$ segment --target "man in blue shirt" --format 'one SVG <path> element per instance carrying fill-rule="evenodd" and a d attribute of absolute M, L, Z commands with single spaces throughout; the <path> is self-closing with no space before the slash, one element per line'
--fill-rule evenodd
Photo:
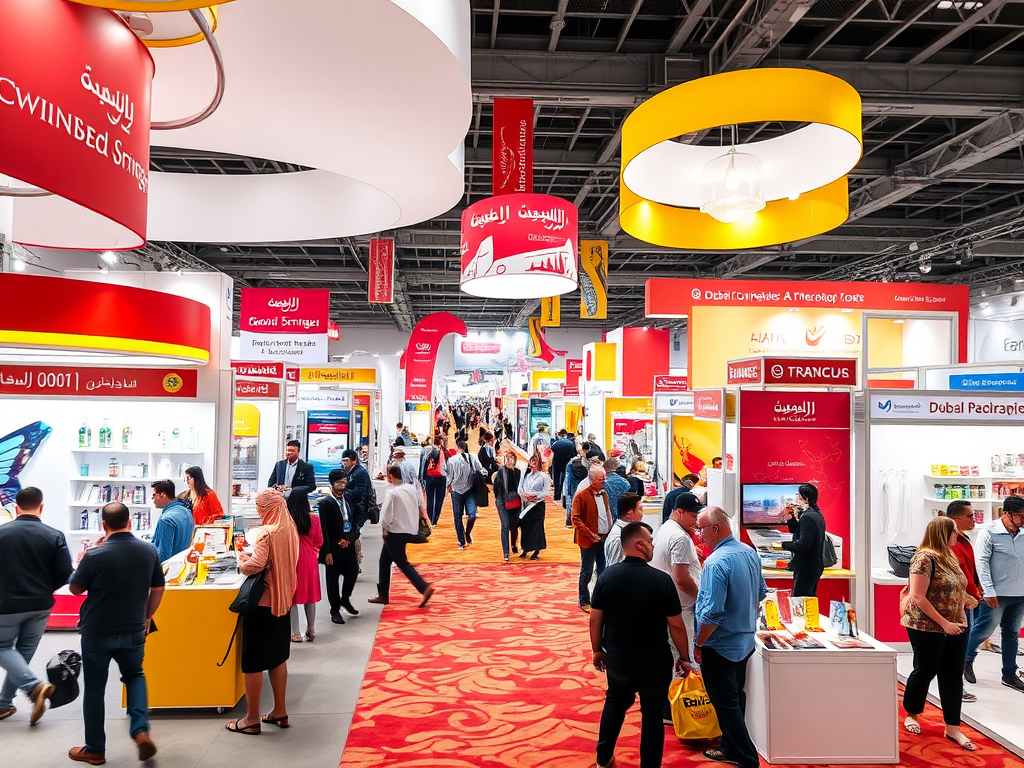
<path fill-rule="evenodd" d="M 744 689 L 747 663 L 754 650 L 759 602 L 768 594 L 759 558 L 753 549 L 732 537 L 730 519 L 720 507 L 708 507 L 698 517 L 696 529 L 713 552 L 705 562 L 695 607 L 695 624 L 694 659 L 700 666 L 710 700 L 716 711 L 722 732 L 721 746 L 703 751 L 707 759 L 736 764 L 740 768 L 759 768 L 758 754 L 747 730 L 744 718 L 745 700 Z"/>
<path fill-rule="evenodd" d="M 618 508 L 618 499 L 621 494 L 629 491 L 629 484 L 625 477 L 619 474 L 618 471 L 620 464 L 618 459 L 610 458 L 603 465 L 606 472 L 606 476 L 604 489 L 608 498 L 609 507 L 614 513 Z"/>
<path fill-rule="evenodd" d="M 175 498 L 175 484 L 169 480 L 161 480 L 151 484 L 153 505 L 161 511 L 151 542 L 158 550 L 160 563 L 191 546 L 194 529 L 194 519 L 191 511 Z"/>
<path fill-rule="evenodd" d="M 980 643 L 989 637 L 997 626 L 1001 626 L 1002 684 L 1024 693 L 1024 684 L 1017 666 L 1018 638 L 1024 616 L 1024 498 L 1011 496 L 1004 500 L 1001 518 L 979 531 L 975 547 L 975 558 L 984 598 L 979 607 L 979 615 L 971 630 L 965 667 L 965 678 L 972 683 L 976 680 L 973 667 Z"/>

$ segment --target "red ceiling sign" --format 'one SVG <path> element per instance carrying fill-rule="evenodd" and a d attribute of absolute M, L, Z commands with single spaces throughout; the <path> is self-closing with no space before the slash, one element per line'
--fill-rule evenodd
<path fill-rule="evenodd" d="M 394 239 L 371 239 L 369 245 L 368 303 L 393 303 L 394 271 Z"/>
<path fill-rule="evenodd" d="M 438 348 L 442 339 L 451 332 L 464 336 L 468 333 L 465 324 L 451 313 L 440 312 L 429 315 L 419 322 L 412 332 L 405 356 L 405 370 L 406 374 L 405 401 L 427 403 L 431 402 L 434 370 Z"/>
<path fill-rule="evenodd" d="M 533 191 L 533 101 L 529 99 L 512 99 L 494 98 L 493 107 L 492 195 L 496 196 L 514 193 L 529 193 Z"/>
<path fill-rule="evenodd" d="M 241 307 L 240 330 L 244 332 L 271 334 L 312 335 L 327 333 L 330 294 L 330 290 L 308 289 L 242 288 L 241 293 Z"/>
<path fill-rule="evenodd" d="M 758 384 L 762 383 L 763 373 L 763 359 L 758 358 L 748 360 L 730 361 L 727 366 L 727 383 L 731 385 L 754 384 Z"/>
<path fill-rule="evenodd" d="M 110 368 L 12 365 L 0 363 L 0 395 L 45 395 L 59 397 L 169 398 L 195 398 L 197 394 L 197 373 L 195 369 L 125 368 Z"/>
<path fill-rule="evenodd" d="M 857 386 L 856 367 L 856 358 L 806 358 L 764 357 L 764 384 L 776 385 L 823 386 L 844 386 L 853 387 Z"/>
<path fill-rule="evenodd" d="M 328 321 L 327 328 L 327 336 L 329 341 L 340 341 L 340 327 L 332 321 Z"/>
<path fill-rule="evenodd" d="M 688 377 L 682 376 L 656 375 L 654 378 L 654 392 L 682 392 L 688 390 Z"/>
<path fill-rule="evenodd" d="M 145 46 L 120 18 L 110 11 L 61 0 L 5 0 L 0 5 L 0 29 L 4 34 L 0 52 L 0 134 L 4 147 L 18 150 L 0 152 L 0 173 L 44 189 L 78 206 L 86 219 L 102 219 L 89 229 L 99 229 L 117 241 L 121 249 L 137 248 L 145 243 L 147 224 L 151 85 L 155 66 Z M 30 244 L 90 248 L 99 247 L 96 243 L 53 241 Z"/>
<path fill-rule="evenodd" d="M 263 381 L 236 380 L 235 389 L 235 397 L 239 399 L 245 399 L 268 398 L 275 399 L 280 397 L 280 384 L 275 382 Z"/>
<path fill-rule="evenodd" d="M 723 412 L 723 391 L 717 388 L 716 390 L 698 391 L 694 393 L 694 410 L 693 414 L 695 418 L 712 419 L 721 419 Z"/>
<path fill-rule="evenodd" d="M 279 379 L 284 378 L 285 372 L 285 364 L 281 362 L 265 363 L 231 362 L 231 366 L 235 371 L 237 376 L 248 378 L 260 378 Z"/>

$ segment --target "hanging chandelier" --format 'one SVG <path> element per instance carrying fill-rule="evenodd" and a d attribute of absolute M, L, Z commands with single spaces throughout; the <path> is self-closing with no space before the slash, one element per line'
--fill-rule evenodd
<path fill-rule="evenodd" d="M 851 85 L 835 77 L 813 70 L 778 68 L 738 71 L 698 79 L 661 92 L 635 109 L 623 123 L 619 219 L 623 230 L 643 241 L 666 247 L 699 250 L 733 250 L 787 243 L 826 232 L 844 223 L 850 211 L 847 176 L 862 156 L 861 97 Z M 778 123 L 801 126 L 762 141 L 736 142 L 736 126 L 754 123 Z M 717 128 L 733 130 L 733 142 L 714 145 L 678 142 L 680 136 L 709 133 Z"/>

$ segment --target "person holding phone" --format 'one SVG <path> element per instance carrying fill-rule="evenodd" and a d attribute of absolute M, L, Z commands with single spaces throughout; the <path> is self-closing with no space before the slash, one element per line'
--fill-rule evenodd
<path fill-rule="evenodd" d="M 793 597 L 815 597 L 817 586 L 824 569 L 823 550 L 826 528 L 825 519 L 817 503 L 818 493 L 816 486 L 806 483 L 800 485 L 798 489 L 796 507 L 787 507 L 786 511 L 788 515 L 787 526 L 794 538 L 790 541 L 781 543 L 782 548 L 793 553 L 790 565 L 794 578 Z"/>
<path fill-rule="evenodd" d="M 907 680 L 903 703 L 907 716 L 903 725 L 909 733 L 921 735 L 921 728 L 918 718 L 923 710 L 931 681 L 937 677 L 946 737 L 968 752 L 976 751 L 976 747 L 960 729 L 963 686 L 962 672 L 966 656 L 968 635 L 965 609 L 972 610 L 979 602 L 967 593 L 967 580 L 952 549 L 956 545 L 958 534 L 956 524 L 949 517 L 936 517 L 929 522 L 922 542 L 910 565 L 910 578 L 906 599 L 900 598 L 903 611 L 901 623 L 907 630 L 914 653 L 913 670 Z"/>

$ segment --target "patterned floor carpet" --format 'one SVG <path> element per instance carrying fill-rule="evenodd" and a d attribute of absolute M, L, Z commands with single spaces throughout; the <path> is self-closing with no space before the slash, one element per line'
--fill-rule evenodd
<path fill-rule="evenodd" d="M 429 563 L 419 570 L 438 590 L 428 609 L 416 610 L 417 594 L 399 573 L 394 578 L 390 605 L 384 611 L 341 764 L 345 768 L 583 768 L 594 765 L 597 726 L 604 698 L 604 677 L 591 667 L 586 616 L 575 605 L 576 566 L 541 561 L 533 563 Z M 972 756 L 943 738 L 940 713 L 930 706 L 922 719 L 925 735 L 917 737 L 901 732 L 902 765 L 977 768 L 1009 768 L 1024 764 L 986 739 L 967 729 L 981 750 Z M 616 750 L 616 766 L 639 766 L 639 712 L 635 706 L 628 716 Z M 667 728 L 664 766 L 694 768 L 715 765 L 677 740 Z M 468 547 L 467 552 L 481 552 L 489 538 L 485 528 L 480 547 Z M 413 562 L 423 563 L 417 552 L 413 547 Z"/>

